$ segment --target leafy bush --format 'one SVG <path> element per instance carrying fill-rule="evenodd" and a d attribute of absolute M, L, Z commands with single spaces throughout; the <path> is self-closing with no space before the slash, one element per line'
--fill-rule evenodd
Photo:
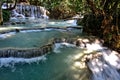
<path fill-rule="evenodd" d="M 75 11 L 74 11 L 69 7 L 68 2 L 63 1 L 63 3 L 62 1 L 59 5 L 53 6 L 55 7 L 51 10 L 51 14 L 50 17 L 56 19 L 65 19 L 70 18 L 75 15 Z"/>
<path fill-rule="evenodd" d="M 10 15 L 10 11 L 6 10 L 2 10 L 3 12 L 3 20 L 4 22 L 9 21 Z"/>
<path fill-rule="evenodd" d="M 84 27 L 84 32 L 90 33 L 96 35 L 100 35 L 101 25 L 103 23 L 101 23 L 103 19 L 104 18 L 100 15 L 99 14 L 96 18 L 96 16 L 92 14 L 89 14 L 85 15 L 82 21 L 83 22 L 81 22 Z"/>

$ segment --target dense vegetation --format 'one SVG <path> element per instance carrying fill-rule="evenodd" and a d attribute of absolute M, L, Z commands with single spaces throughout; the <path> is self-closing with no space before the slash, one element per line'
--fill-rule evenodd
<path fill-rule="evenodd" d="M 2 13 L 3 16 L 3 20 L 4 22 L 9 21 L 10 15 L 10 11 L 2 10 L 3 15 Z"/>
<path fill-rule="evenodd" d="M 112 1 L 106 0 L 98 0 L 94 1 L 90 0 L 86 0 L 87 3 L 91 10 L 91 13 L 90 13 L 84 17 L 84 22 L 83 20 L 84 24 L 85 32 L 91 33 L 96 36 L 98 36 L 103 39 L 104 39 L 105 43 L 105 45 L 106 45 L 111 48 L 120 51 L 120 30 L 119 32 L 120 26 L 118 22 L 120 21 L 119 16 L 120 18 L 119 10 L 120 6 L 118 5 L 120 5 L 120 1 L 116 0 L 110 0 Z"/>
<path fill-rule="evenodd" d="M 63 19 L 70 18 L 74 15 L 78 13 L 80 13 L 85 16 L 84 17 L 82 21 L 79 24 L 84 26 L 84 31 L 88 33 L 93 35 L 98 36 L 103 39 L 104 39 L 105 43 L 108 47 L 110 47 L 119 51 L 120 49 L 120 22 L 120 1 L 118 0 L 16 0 L 18 3 L 22 2 L 26 2 L 32 5 L 37 5 L 46 7 L 50 12 L 50 18 L 59 19 Z M 12 1 L 10 2 L 16 1 L 14 0 L 1 0 L 4 1 Z"/>
<path fill-rule="evenodd" d="M 79 12 L 83 12 L 82 11 L 84 7 L 84 3 L 83 5 L 84 1 L 85 0 L 29 0 L 30 4 L 34 5 L 38 5 L 46 7 L 50 12 L 52 14 L 48 15 L 51 17 L 49 18 L 60 19 L 64 19 L 72 17 L 74 15 Z"/>

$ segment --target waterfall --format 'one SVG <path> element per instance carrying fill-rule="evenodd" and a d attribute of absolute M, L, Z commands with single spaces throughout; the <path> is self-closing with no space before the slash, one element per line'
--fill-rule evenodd
<path fill-rule="evenodd" d="M 13 21 L 11 20 L 22 18 L 22 19 L 29 18 L 34 18 L 32 19 L 37 18 L 48 19 L 49 18 L 46 14 L 47 10 L 43 7 L 41 6 L 27 5 L 17 4 L 16 8 L 13 10 L 12 9 L 10 21 Z M 3 7 L 4 9 L 4 6 Z"/>
<path fill-rule="evenodd" d="M 101 45 L 99 44 L 101 43 L 97 43 L 95 44 L 94 42 L 95 45 L 92 44 L 94 43 L 87 45 L 86 44 L 87 50 L 91 50 L 87 53 L 87 56 L 83 58 L 87 60 L 85 61 L 87 66 L 88 66 L 89 69 L 92 74 L 91 76 L 91 80 L 120 80 L 120 70 L 119 72 L 120 68 L 120 59 L 119 55 L 120 57 L 119 53 L 116 52 L 104 47 Z M 98 45 L 100 46 L 95 46 Z"/>
<path fill-rule="evenodd" d="M 75 38 L 74 40 L 70 39 L 72 40 L 68 39 L 63 39 L 65 38 L 61 39 L 55 39 L 50 43 L 39 48 L 28 49 L 24 49 L 10 48 L 0 49 L 0 57 L 4 57 L 2 58 L 6 57 L 10 57 L 25 58 L 29 58 L 41 56 L 47 53 L 52 51 L 57 52 L 55 51 L 60 52 L 58 50 L 61 45 L 64 46 L 74 47 L 76 46 L 71 44 L 74 44 Z M 19 32 L 23 33 L 30 32 L 35 32 L 44 30 L 45 31 L 54 30 L 52 29 L 55 29 L 51 27 L 51 29 L 46 27 L 47 28 L 35 28 L 31 29 L 33 28 L 29 29 L 18 29 L 12 30 L 5 32 L 5 31 L 0 34 L 0 38 L 2 39 L 7 38 L 13 35 L 14 35 Z M 65 28 L 61 28 L 61 31 L 63 29 Z M 57 29 L 59 30 L 60 30 L 60 28 Z M 70 44 L 67 43 L 72 43 Z M 54 45 L 54 49 L 53 47 Z M 55 28 L 56 29 L 58 28 Z M 67 31 L 67 28 L 66 29 Z M 56 44 L 53 44 L 54 43 Z"/>
<path fill-rule="evenodd" d="M 25 59 L 29 59 L 45 55 L 46 54 L 49 52 L 54 51 L 55 53 L 59 53 L 60 51 L 60 49 L 58 48 L 67 47 L 75 47 L 79 48 L 79 46 L 86 48 L 88 50 L 93 50 L 93 52 L 96 51 L 96 54 L 92 54 L 92 59 L 91 57 L 91 53 L 86 55 L 88 55 L 87 59 L 86 57 L 85 60 L 86 58 L 86 63 L 88 67 L 91 72 L 91 80 L 119 80 L 120 78 L 120 56 L 117 52 L 109 50 L 108 48 L 104 48 L 100 42 L 96 40 L 91 41 L 90 39 L 76 38 L 71 39 L 67 38 L 57 38 L 53 39 L 48 45 L 45 45 L 39 48 L 29 49 L 14 49 L 10 48 L 6 49 L 0 49 L 0 55 L 1 59 L 3 60 L 0 62 L 2 65 L 2 61 L 4 62 L 4 60 L 2 58 L 8 59 L 12 58 L 11 59 L 13 62 L 17 60 L 14 60 L 13 58 L 22 59 L 20 60 Z M 31 29 L 30 31 L 26 29 L 24 30 L 24 29 L 17 32 L 30 32 L 35 31 Z M 34 29 L 40 31 L 42 30 L 39 27 L 38 29 Z M 6 34 L 5 31 L 4 34 Z M 45 27 L 44 30 L 46 29 Z M 14 34 L 13 32 L 12 34 Z M 94 42 L 95 41 L 97 42 Z"/>
<path fill-rule="evenodd" d="M 33 17 L 35 17 L 34 12 L 34 6 L 31 6 L 31 17 L 35 18 Z"/>
<path fill-rule="evenodd" d="M 0 68 L 3 67 L 7 67 L 14 68 L 14 65 L 17 63 L 28 63 L 29 64 L 35 62 L 37 63 L 42 60 L 43 61 L 47 60 L 46 59 L 45 55 L 41 56 L 32 58 L 17 58 L 13 57 L 5 58 L 0 58 Z"/>
<path fill-rule="evenodd" d="M 89 51 L 90 48 L 90 52 L 86 53 L 84 51 L 84 54 L 87 54 L 80 60 L 84 60 L 85 59 L 86 64 L 91 73 L 90 80 L 120 80 L 120 54 L 118 52 L 114 51 L 111 50 L 107 48 L 102 46 L 102 40 L 95 39 L 91 40 L 82 38 L 81 39 L 77 38 L 79 39 L 68 40 L 58 39 L 53 40 L 57 43 L 58 43 L 62 42 L 61 47 L 62 45 L 65 46 L 63 45 L 70 47 L 68 44 L 68 43 L 73 42 L 71 43 L 75 45 L 75 43 L 77 47 L 81 46 L 82 43 L 84 43 L 84 48 Z M 58 47 L 54 49 L 56 50 L 56 53 L 59 49 L 57 48 L 61 48 L 60 45 L 55 45 Z M 78 44 L 78 41 L 82 41 L 80 42 Z M 71 46 L 74 47 L 76 46 Z"/>
<path fill-rule="evenodd" d="M 3 57 L 4 58 L 9 57 L 22 58 L 31 58 L 40 56 L 44 55 L 49 52 L 52 51 L 53 45 L 52 44 L 49 44 L 45 45 L 39 48 L 27 49 L 15 49 L 9 48 L 5 49 L 7 48 L 3 49 L 0 49 L 0 58 Z"/>
<path fill-rule="evenodd" d="M 110 52 L 110 54 L 108 55 L 108 52 L 107 54 L 108 50 L 105 50 L 101 52 L 102 54 L 100 57 L 96 58 L 93 59 L 88 62 L 87 63 L 88 66 L 92 73 L 92 75 L 91 80 L 119 80 L 120 78 L 120 71 L 119 73 L 120 65 L 120 58 L 117 58 L 119 57 L 114 54 L 115 53 Z M 115 56 L 117 59 L 116 61 L 114 57 L 114 59 L 110 58 L 111 57 L 109 55 L 115 55 L 113 57 Z M 113 66 L 114 65 L 111 65 L 115 63 L 117 63 L 117 65 Z M 119 65 L 119 69 L 118 67 Z M 110 60 L 107 60 L 108 59 Z"/>
<path fill-rule="evenodd" d="M 119 80 L 120 78 L 120 54 L 107 48 L 103 47 L 101 41 L 100 41 L 94 37 L 95 38 L 94 40 L 92 36 L 91 39 L 85 38 L 77 38 L 79 37 L 71 39 L 67 38 L 57 38 L 53 39 L 50 43 L 39 48 L 27 49 L 16 49 L 10 48 L 4 49 L 0 49 L 0 58 L 2 59 L 1 63 L 3 60 L 2 58 L 11 58 L 13 62 L 14 61 L 13 58 L 23 59 L 28 59 L 38 57 L 47 54 L 49 52 L 54 51 L 55 53 L 59 53 L 60 51 L 59 47 L 60 48 L 64 47 L 62 46 L 69 47 L 76 47 L 81 49 L 81 47 L 86 49 L 90 51 L 89 53 L 86 53 L 87 57 L 85 57 L 86 61 L 86 64 L 91 72 L 91 80 Z M 4 32 L 0 34 L 0 37 L 5 38 L 16 34 L 16 32 L 24 32 L 22 33 L 37 31 L 47 30 L 56 29 L 67 30 L 71 28 L 71 27 L 67 27 L 66 29 L 62 28 L 55 28 L 51 27 L 47 28 L 48 27 L 44 28 L 22 29 L 11 31 Z M 75 29 L 80 29 L 82 28 L 73 27 Z M 4 37 L 5 35 L 6 37 Z"/>

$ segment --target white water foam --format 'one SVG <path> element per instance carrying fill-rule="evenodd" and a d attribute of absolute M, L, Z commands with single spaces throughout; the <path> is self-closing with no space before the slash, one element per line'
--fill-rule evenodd
<path fill-rule="evenodd" d="M 66 23 L 71 25 L 72 26 L 77 26 L 77 20 L 68 20 L 64 22 L 66 22 Z"/>
<path fill-rule="evenodd" d="M 102 46 L 102 45 L 95 43 L 91 43 L 93 44 L 87 44 L 86 47 L 87 45 L 87 50 L 90 50 L 91 52 L 94 51 L 99 51 L 99 50 L 101 51 L 96 54 L 103 54 L 97 58 L 90 59 L 87 63 L 88 68 L 91 70 L 92 74 L 91 80 L 120 80 L 120 74 L 118 70 L 120 69 L 120 58 L 115 54 L 119 54 L 115 52 L 110 50 L 109 49 Z"/>
<path fill-rule="evenodd" d="M 64 42 L 60 44 L 63 46 L 70 47 L 76 47 L 76 45 L 65 42 Z"/>
<path fill-rule="evenodd" d="M 88 62 L 87 64 L 89 68 L 92 72 L 92 80 L 119 80 L 120 79 L 120 75 L 116 68 L 110 65 L 109 62 L 105 61 L 104 58 L 97 58 L 99 59 L 94 59 Z M 107 53 L 102 53 L 105 54 Z"/>
<path fill-rule="evenodd" d="M 22 30 L 19 32 L 23 33 L 36 32 L 46 31 L 50 31 L 54 29 L 45 29 L 43 30 L 37 29 L 33 30 Z M 16 34 L 16 32 L 7 32 L 9 33 L 0 34 L 0 39 L 4 39 L 12 36 Z M 62 31 L 62 30 L 61 29 L 61 31 Z"/>
<path fill-rule="evenodd" d="M 73 44 L 72 44 L 65 42 L 61 42 L 63 43 L 55 43 L 53 52 L 58 53 L 62 52 L 60 50 L 60 48 L 67 47 L 77 47 Z"/>
<path fill-rule="evenodd" d="M 4 39 L 12 36 L 15 35 L 15 32 L 8 32 L 10 33 L 0 34 L 0 39 Z"/>
<path fill-rule="evenodd" d="M 34 32 L 39 32 L 43 30 L 23 30 L 19 32 L 23 33 Z"/>
<path fill-rule="evenodd" d="M 46 31 L 50 31 L 55 29 L 43 29 Z"/>
<path fill-rule="evenodd" d="M 117 54 L 115 53 L 120 54 L 114 51 L 107 50 L 105 51 L 106 50 L 102 51 L 103 53 L 103 57 L 105 60 L 106 61 L 112 66 L 116 68 L 116 69 L 120 69 L 120 57 L 116 55 Z"/>
<path fill-rule="evenodd" d="M 56 30 L 61 31 L 65 31 L 67 30 L 57 29 L 44 29 L 42 30 L 38 29 L 35 29 L 31 30 L 22 30 L 19 32 L 24 33 L 35 32 L 48 31 Z M 0 39 L 4 39 L 12 36 L 16 34 L 16 32 L 7 32 L 9 33 L 0 34 Z"/>
<path fill-rule="evenodd" d="M 61 43 L 55 43 L 54 47 L 53 52 L 58 53 L 62 52 L 59 50 L 61 47 Z"/>
<path fill-rule="evenodd" d="M 47 60 L 46 59 L 45 55 L 43 55 L 43 56 L 31 58 L 15 58 L 11 57 L 7 58 L 0 58 L 0 68 L 3 67 L 15 67 L 13 66 L 17 63 L 26 63 L 30 64 L 36 62 L 38 62 L 42 60 L 43 61 Z"/>
<path fill-rule="evenodd" d="M 86 46 L 87 51 L 85 51 L 85 53 L 89 53 L 95 51 L 99 51 L 105 48 L 103 47 L 99 44 L 93 43 L 91 44 L 87 43 Z"/>

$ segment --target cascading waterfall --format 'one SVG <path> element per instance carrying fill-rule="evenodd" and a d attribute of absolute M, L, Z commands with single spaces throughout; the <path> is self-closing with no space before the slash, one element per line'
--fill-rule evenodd
<path fill-rule="evenodd" d="M 103 45 L 101 45 L 97 43 L 98 44 L 90 44 L 88 47 L 86 44 L 87 50 L 93 49 L 91 48 L 93 47 L 94 49 L 86 54 L 88 55 L 84 57 L 85 59 L 86 65 L 87 65 L 89 69 L 92 74 L 91 76 L 91 80 L 119 80 L 120 78 L 120 70 L 119 72 L 120 68 L 120 60 L 119 53 L 118 53 L 107 48 L 102 46 Z M 100 47 L 96 48 L 98 47 L 93 45 L 97 45 Z M 96 54 L 93 54 L 94 53 Z"/>
<path fill-rule="evenodd" d="M 20 57 L 24 58 L 28 58 L 37 57 L 45 54 L 52 51 L 53 49 L 54 44 L 55 45 L 57 45 L 53 43 L 58 43 L 65 42 L 61 39 L 56 39 L 58 40 L 54 39 L 56 40 L 50 41 L 52 42 L 39 48 L 29 49 L 16 49 L 18 48 L 14 49 L 10 48 L 0 49 L 0 57 L 15 57 L 22 58 Z M 44 28 L 35 28 L 31 29 L 33 28 L 27 29 L 19 29 L 11 30 L 6 32 L 2 32 L 2 34 L 0 34 L 0 38 L 3 39 L 4 39 L 10 36 L 14 35 L 19 32 L 24 33 L 30 32 L 47 31 L 55 29 L 56 30 L 62 30 L 60 31 L 65 30 L 67 31 L 69 28 L 70 27 L 66 28 L 58 28 L 52 27 L 46 28 L 48 27 Z M 73 40 L 69 41 L 71 40 L 68 40 L 66 41 L 70 43 L 74 41 Z M 73 27 L 74 29 L 77 27 Z M 55 48 L 57 48 L 57 46 L 54 47 Z M 79 29 L 81 29 L 80 27 Z"/>
<path fill-rule="evenodd" d="M 99 53 L 103 54 L 97 58 L 95 58 L 87 62 L 87 64 L 92 73 L 91 80 L 119 80 L 120 78 L 120 74 L 119 70 L 120 68 L 117 67 L 120 66 L 120 58 L 118 58 L 119 57 L 114 54 L 115 53 L 110 52 L 109 54 L 105 51 L 109 51 L 107 50 L 105 50 Z M 113 57 L 116 57 L 117 59 L 116 61 L 115 58 L 114 59 L 110 58 L 110 55 L 115 55 Z M 117 65 L 113 66 L 114 63 L 117 63 Z"/>
<path fill-rule="evenodd" d="M 52 51 L 56 52 L 54 53 L 58 53 L 60 52 L 59 47 L 60 49 L 62 45 L 63 46 L 77 47 L 81 48 L 79 49 L 84 48 L 88 50 L 84 53 L 88 52 L 87 54 L 87 58 L 85 55 L 85 60 L 86 64 L 91 72 L 92 73 L 91 78 L 91 80 L 119 80 L 120 78 L 120 57 L 119 53 L 110 50 L 105 48 L 99 44 L 93 43 L 88 43 L 91 41 L 86 41 L 82 39 L 63 39 L 54 39 L 52 43 L 41 47 L 40 48 L 28 49 L 14 49 L 10 48 L 6 49 L 0 49 L 0 67 L 4 65 L 5 64 L 5 60 L 7 60 L 9 63 L 14 62 L 16 61 L 17 63 L 16 59 L 13 58 L 15 58 L 19 59 L 18 62 L 21 62 L 25 60 L 27 62 L 31 62 L 27 59 L 34 59 L 36 60 L 35 61 L 42 59 L 40 58 L 39 58 L 35 59 L 35 58 L 41 56 L 42 56 Z M 11 18 L 18 19 L 18 17 L 24 19 L 25 17 L 40 18 L 48 18 L 48 16 L 46 16 L 46 10 L 45 8 L 40 6 L 26 5 L 20 5 L 18 4 L 16 8 L 11 15 Z M 12 31 L 4 32 L 4 33 L 0 35 L 0 39 L 1 37 L 3 39 L 15 34 L 17 32 L 26 32 L 46 30 L 43 28 L 42 29 L 38 29 L 32 30 L 31 28 L 31 31 L 26 29 L 24 30 L 16 31 L 10 32 Z M 97 54 L 91 54 L 91 52 L 95 52 Z M 61 28 L 53 28 L 55 29 L 59 29 Z M 65 30 L 66 29 L 61 29 L 63 30 Z M 69 23 L 69 22 L 70 21 L 66 22 Z M 49 29 L 45 29 L 47 30 L 49 30 Z M 5 8 L 4 6 L 3 8 Z M 69 30 L 68 28 L 67 30 Z"/>
<path fill-rule="evenodd" d="M 11 60 L 11 61 L 16 63 L 23 62 L 25 61 L 29 63 L 30 59 L 32 59 L 31 62 L 35 60 L 41 60 L 42 58 L 46 59 L 43 57 L 39 58 L 39 56 L 42 56 L 52 51 L 59 54 L 60 50 L 59 48 L 66 47 L 75 47 L 89 50 L 83 53 L 87 54 L 87 57 L 85 57 L 86 61 L 85 59 L 86 64 L 91 72 L 92 73 L 91 78 L 91 80 L 119 80 L 120 78 L 120 71 L 119 73 L 120 65 L 120 61 L 119 54 L 117 52 L 109 50 L 108 48 L 103 47 L 101 43 L 97 42 L 96 40 L 92 41 L 88 40 L 90 39 L 75 38 L 71 39 L 61 38 L 56 38 L 52 40 L 50 44 L 46 45 L 43 46 L 39 48 L 29 49 L 14 49 L 10 48 L 6 49 L 1 49 L 0 51 L 0 55 L 1 59 L 0 60 L 0 65 L 2 66 L 6 66 L 6 67 L 9 65 L 3 65 L 6 64 L 12 64 L 9 62 L 5 62 L 4 60 L 8 60 L 7 59 Z M 32 30 L 32 28 L 30 31 L 27 29 L 24 29 L 19 31 L 20 32 L 25 32 L 47 30 L 48 29 L 36 29 Z M 96 54 L 92 54 L 91 56 L 91 52 L 96 52 Z M 88 51 L 89 53 L 87 53 Z M 3 61 L 3 57 L 4 59 Z M 89 51 L 90 49 L 90 52 Z"/>
<path fill-rule="evenodd" d="M 39 48 L 31 49 L 9 49 L 11 48 L 7 49 L 0 49 L 0 57 L 7 58 L 5 57 L 9 57 L 22 58 L 29 58 L 38 57 L 44 55 L 49 52 L 52 51 L 53 45 L 51 44 L 47 44 L 49 45 L 45 45 Z"/>
<path fill-rule="evenodd" d="M 92 74 L 91 73 L 90 80 L 119 80 L 120 78 L 120 54 L 115 51 L 113 51 L 105 47 L 103 47 L 101 41 L 98 41 L 98 39 L 96 39 L 92 41 L 91 41 L 88 39 L 83 39 L 79 38 L 81 39 L 76 39 L 73 41 L 71 42 L 76 44 L 72 45 L 72 47 L 76 47 L 76 46 L 80 48 L 80 49 L 82 48 L 88 50 L 83 52 L 85 53 L 81 55 L 86 55 L 80 60 L 83 60 L 86 64 L 86 65 Z M 61 46 L 67 46 L 71 47 L 71 45 L 68 45 L 69 41 L 67 39 L 66 42 L 68 43 L 63 43 L 66 41 L 61 39 L 59 41 L 57 38 L 56 43 L 63 42 L 60 44 L 55 45 L 58 47 L 55 48 L 55 52 L 59 53 L 59 49 L 57 48 L 61 48 Z M 79 65 L 81 64 L 76 64 L 80 66 L 78 67 L 83 67 Z M 58 49 L 58 51 L 56 50 Z"/>
<path fill-rule="evenodd" d="M 22 19 L 29 18 L 33 18 L 33 19 L 37 18 L 48 19 L 49 18 L 46 13 L 47 11 L 44 7 L 40 6 L 28 5 L 17 4 L 16 8 L 13 10 L 12 11 L 10 21 L 12 21 L 12 20 L 21 18 Z"/>

